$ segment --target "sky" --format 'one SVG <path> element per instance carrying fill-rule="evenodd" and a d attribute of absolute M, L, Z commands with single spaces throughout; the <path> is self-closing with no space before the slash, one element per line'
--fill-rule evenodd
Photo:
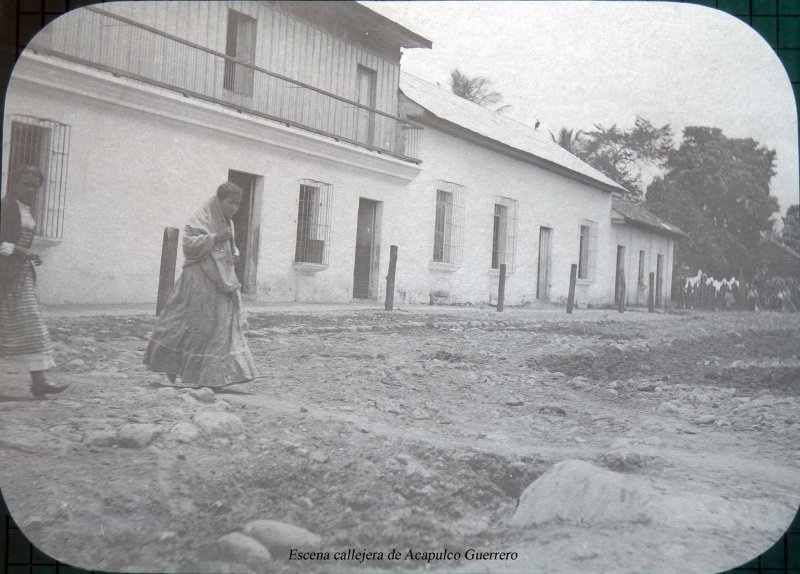
<path fill-rule="evenodd" d="M 433 49 L 405 49 L 401 62 L 402 70 L 448 89 L 449 72 L 456 68 L 471 76 L 484 76 L 492 81 L 492 88 L 503 94 L 503 103 L 514 106 L 506 115 L 531 126 L 539 119 L 541 128 L 557 134 L 562 127 L 587 130 L 595 124 L 632 128 L 637 113 L 657 126 L 670 123 L 677 143 L 685 126 L 697 125 L 721 128 L 728 137 L 750 137 L 777 152 L 776 175 L 771 182 L 772 195 L 778 198 L 782 213 L 789 205 L 798 203 L 798 152 L 797 115 L 790 81 L 777 55 L 760 35 L 738 19 L 716 10 L 693 5 L 663 2 L 554 2 L 524 1 L 362 1 L 365 5 L 432 41 Z"/>

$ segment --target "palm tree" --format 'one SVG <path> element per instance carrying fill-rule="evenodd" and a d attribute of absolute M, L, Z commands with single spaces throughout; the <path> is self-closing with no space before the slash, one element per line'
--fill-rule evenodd
<path fill-rule="evenodd" d="M 584 133 L 580 130 L 576 131 L 572 129 L 562 128 L 561 129 L 557 137 L 550 132 L 554 142 L 572 154 L 578 156 L 581 148 L 581 137 Z"/>
<path fill-rule="evenodd" d="M 490 89 L 491 81 L 482 76 L 470 77 L 456 69 L 451 72 L 450 85 L 451 91 L 456 95 L 485 107 L 500 103 L 503 98 L 502 94 L 496 91 Z M 509 105 L 505 105 L 495 109 L 494 111 L 501 112 L 505 111 L 513 107 Z"/>

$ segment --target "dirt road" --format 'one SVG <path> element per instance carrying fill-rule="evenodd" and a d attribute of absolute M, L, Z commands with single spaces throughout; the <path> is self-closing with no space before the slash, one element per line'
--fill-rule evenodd
<path fill-rule="evenodd" d="M 394 311 L 347 307 L 306 313 L 275 310 L 250 315 L 249 341 L 264 378 L 224 395 L 160 387 L 162 377 L 145 371 L 140 361 L 153 318 L 145 316 L 50 317 L 59 366 L 51 378 L 72 382 L 65 394 L 43 401 L 28 400 L 24 373 L 5 372 L 0 380 L 0 484 L 12 514 L 31 541 L 58 560 L 84 568 L 146 572 L 207 572 L 433 570 L 488 572 L 711 572 L 736 566 L 763 552 L 787 529 L 800 501 L 800 325 L 796 315 L 737 313 L 662 315 L 581 310 L 569 317 L 560 310 L 422 308 Z M 285 560 L 288 547 L 327 552 L 314 560 Z M 449 550 L 442 560 L 408 558 L 407 552 L 439 552 Z M 260 520 L 280 521 L 266 534 L 251 523 Z M 402 553 L 399 560 L 388 559 L 392 548 Z M 483 552 L 509 552 L 505 560 Z M 376 553 L 362 562 L 359 552 Z"/>

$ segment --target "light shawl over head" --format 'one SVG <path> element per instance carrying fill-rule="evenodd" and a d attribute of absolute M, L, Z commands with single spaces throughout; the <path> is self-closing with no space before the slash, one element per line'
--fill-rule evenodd
<path fill-rule="evenodd" d="M 205 272 L 223 292 L 234 292 L 239 290 L 241 286 L 236 275 L 234 265 L 233 240 L 233 233 L 232 224 L 226 220 L 218 198 L 215 194 L 196 212 L 184 228 L 183 241 L 182 245 L 185 258 L 184 267 L 195 264 L 199 264 Z M 231 241 L 215 242 L 215 235 L 227 230 L 231 231 Z"/>

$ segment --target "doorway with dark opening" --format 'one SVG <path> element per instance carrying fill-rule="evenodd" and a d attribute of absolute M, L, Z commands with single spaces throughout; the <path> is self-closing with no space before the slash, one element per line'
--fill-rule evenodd
<path fill-rule="evenodd" d="M 242 293 L 256 292 L 258 252 L 260 231 L 260 216 L 261 194 L 260 185 L 262 178 L 256 175 L 238 171 L 228 170 L 228 180 L 242 188 L 243 194 L 239 210 L 233 218 L 235 244 L 239 252 L 239 259 L 235 268 L 237 276 L 242 286 Z"/>

